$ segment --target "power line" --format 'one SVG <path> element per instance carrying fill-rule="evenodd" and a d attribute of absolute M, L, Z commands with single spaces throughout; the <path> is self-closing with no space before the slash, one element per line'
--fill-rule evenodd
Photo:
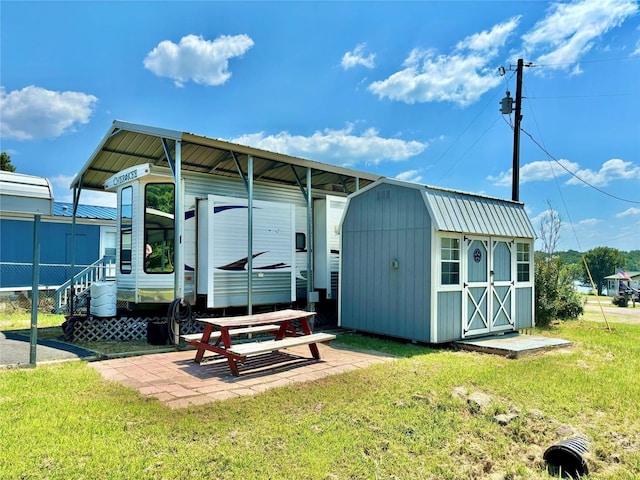
<path fill-rule="evenodd" d="M 452 143 L 448 147 L 435 161 L 430 167 L 434 167 L 458 142 L 467 131 L 487 108 L 491 104 L 493 103 L 499 92 L 496 92 L 492 98 L 488 101 L 478 113 L 469 123 Z M 515 75 L 514 71 L 507 81 Z M 460 157 L 455 163 L 459 162 L 462 157 Z M 463 154 L 464 157 L 468 151 Z M 477 143 L 477 141 L 473 144 Z"/>
<path fill-rule="evenodd" d="M 580 241 L 570 214 L 570 212 L 559 184 L 558 178 L 553 167 L 553 163 L 550 162 L 549 165 L 551 169 L 552 174 L 554 178 L 554 182 L 558 191 L 560 197 L 566 213 L 569 219 L 569 223 L 577 245 L 580 251 L 581 249 Z M 532 102 L 530 102 L 529 97 L 526 97 L 535 124 L 541 139 L 543 138 L 541 130 L 536 117 Z"/>
<path fill-rule="evenodd" d="M 640 201 L 638 201 L 627 199 L 614 195 L 599 188 L 591 184 L 570 170 L 566 167 L 559 161 L 534 138 L 530 133 L 523 129 L 520 130 L 527 135 L 532 141 L 536 145 L 550 158 L 555 162 L 563 169 L 579 181 L 591 188 L 605 195 L 618 200 L 629 203 L 636 204 L 640 204 Z"/>
<path fill-rule="evenodd" d="M 545 64 L 537 63 L 531 66 L 536 67 L 551 67 L 569 65 L 583 64 L 598 63 L 615 61 L 628 60 L 640 60 L 640 55 L 628 55 L 630 56 L 623 57 L 605 58 L 601 59 L 585 60 L 568 62 L 550 63 Z"/>
<path fill-rule="evenodd" d="M 469 147 L 456 161 L 452 163 L 447 171 L 437 179 L 439 180 L 443 178 L 448 175 L 459 162 L 468 154 L 483 137 L 487 134 L 489 130 L 491 130 L 498 120 L 499 120 L 500 116 L 498 116 L 492 123 Z"/>
<path fill-rule="evenodd" d="M 544 96 L 526 97 L 529 99 L 559 99 L 582 98 L 591 98 L 610 97 L 614 97 L 631 96 L 636 95 L 629 93 L 624 93 L 620 94 L 609 94 L 587 95 L 576 95 L 554 96 Z"/>

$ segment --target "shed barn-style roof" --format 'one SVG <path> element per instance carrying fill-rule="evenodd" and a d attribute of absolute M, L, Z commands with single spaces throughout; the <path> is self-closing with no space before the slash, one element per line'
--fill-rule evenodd
<path fill-rule="evenodd" d="M 488 197 L 425 186 L 426 196 L 436 230 L 508 237 L 529 238 L 535 238 L 535 232 L 524 209 L 524 204 L 507 200 Z"/>
<path fill-rule="evenodd" d="M 135 124 L 116 120 L 91 156 L 72 182 L 71 186 L 83 189 L 102 190 L 105 180 L 124 169 L 144 163 L 169 168 L 177 141 L 181 142 L 181 170 L 227 177 L 240 178 L 239 167 L 246 175 L 248 155 L 253 157 L 254 182 L 296 186 L 304 184 L 307 168 L 311 169 L 313 188 L 350 193 L 371 183 L 381 177 L 377 175 L 263 150 L 184 132 Z"/>
<path fill-rule="evenodd" d="M 379 185 L 388 184 L 418 190 L 423 196 L 434 226 L 437 231 L 520 238 L 535 238 L 535 232 L 525 211 L 523 203 L 502 199 L 424 185 L 387 178 L 382 178 L 352 196 L 357 196 Z"/>

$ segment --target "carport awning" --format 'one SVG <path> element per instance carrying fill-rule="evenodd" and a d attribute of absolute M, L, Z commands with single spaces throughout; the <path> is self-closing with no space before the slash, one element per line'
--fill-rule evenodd
<path fill-rule="evenodd" d="M 175 141 L 181 141 L 181 167 L 183 172 L 187 171 L 236 178 L 240 178 L 238 166 L 246 172 L 248 156 L 252 156 L 254 165 L 254 181 L 275 184 L 297 186 L 305 178 L 307 169 L 311 168 L 313 188 L 339 192 L 351 193 L 357 190 L 356 183 L 360 189 L 381 177 L 377 175 L 235 144 L 194 134 L 129 123 L 116 120 L 92 155 L 72 182 L 71 187 L 79 187 L 83 189 L 102 190 L 106 179 L 127 168 L 144 163 L 162 167 L 171 167 L 166 155 L 165 144 L 171 153 L 175 151 Z"/>

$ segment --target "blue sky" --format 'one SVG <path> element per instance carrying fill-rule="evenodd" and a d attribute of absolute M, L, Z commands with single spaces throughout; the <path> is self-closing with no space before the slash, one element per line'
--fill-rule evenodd
<path fill-rule="evenodd" d="M 515 98 L 517 58 L 533 64 L 524 69 L 520 161 L 520 196 L 537 231 L 548 206 L 557 210 L 563 222 L 558 249 L 587 250 L 601 245 L 627 250 L 640 249 L 640 18 L 637 0 L 581 0 L 569 2 L 518 1 L 376 2 L 1 2 L 0 117 L 1 150 L 8 152 L 18 172 L 48 177 L 54 185 L 56 201 L 70 200 L 69 182 L 91 155 L 114 119 L 189 132 L 431 185 L 510 199 L 514 115 L 501 115 L 499 102 L 508 89 Z M 81 203 L 113 204 L 112 197 L 83 191 Z"/>

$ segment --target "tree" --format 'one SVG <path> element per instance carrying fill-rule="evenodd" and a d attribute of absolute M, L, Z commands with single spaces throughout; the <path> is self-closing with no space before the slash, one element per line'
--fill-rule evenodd
<path fill-rule="evenodd" d="M 627 259 L 627 266 L 628 270 L 633 271 L 640 271 L 640 250 L 632 250 L 626 254 Z"/>
<path fill-rule="evenodd" d="M 5 171 L 11 172 L 15 172 L 15 167 L 16 166 L 12 165 L 10 157 L 6 152 L 2 152 L 0 155 L 0 170 Z"/>
<path fill-rule="evenodd" d="M 590 272 L 597 289 L 598 294 L 600 295 L 606 283 L 605 277 L 616 273 L 616 268 L 626 268 L 626 256 L 618 250 L 610 247 L 597 247 L 585 253 L 585 258 Z M 589 276 L 585 268 L 583 267 L 584 282 L 589 282 Z"/>
<path fill-rule="evenodd" d="M 535 306 L 536 324 L 540 326 L 546 326 L 556 319 L 563 319 L 576 318 L 583 313 L 583 307 L 579 295 L 573 288 L 573 281 L 576 277 L 575 266 L 564 265 L 560 255 L 556 254 L 555 249 L 559 240 L 562 223 L 560 215 L 548 201 L 549 209 L 541 216 L 540 227 L 538 235 L 543 245 L 543 252 L 536 252 L 534 257 L 535 269 Z"/>

